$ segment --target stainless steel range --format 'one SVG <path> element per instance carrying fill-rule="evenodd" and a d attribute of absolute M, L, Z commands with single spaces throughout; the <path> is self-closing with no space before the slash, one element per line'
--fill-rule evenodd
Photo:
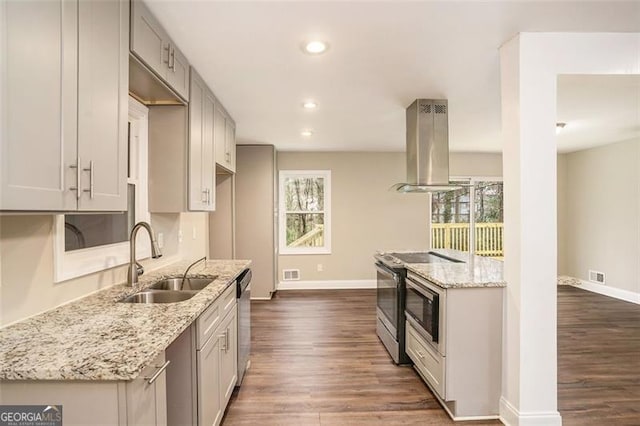
<path fill-rule="evenodd" d="M 376 328 L 377 334 L 396 364 L 410 364 L 411 362 L 405 351 L 405 313 L 407 292 L 406 287 L 406 271 L 405 264 L 410 263 L 462 262 L 433 252 L 394 252 L 375 255 L 377 275 L 377 321 Z"/>

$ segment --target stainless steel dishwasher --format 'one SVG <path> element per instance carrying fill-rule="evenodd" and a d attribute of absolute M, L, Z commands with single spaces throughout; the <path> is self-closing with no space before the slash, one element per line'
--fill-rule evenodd
<path fill-rule="evenodd" d="M 238 313 L 237 366 L 238 370 L 237 375 L 237 382 L 236 386 L 240 386 L 245 372 L 248 368 L 250 363 L 249 359 L 251 340 L 251 320 L 250 301 L 251 283 L 252 274 L 250 269 L 247 269 L 241 273 L 237 279 L 237 299 Z"/>

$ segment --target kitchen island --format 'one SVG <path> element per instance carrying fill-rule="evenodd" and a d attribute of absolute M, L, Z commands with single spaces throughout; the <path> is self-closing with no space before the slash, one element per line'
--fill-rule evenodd
<path fill-rule="evenodd" d="M 188 278 L 210 278 L 212 282 L 188 300 L 176 303 L 120 303 L 122 299 L 165 278 L 181 277 L 189 265 L 189 261 L 179 262 L 144 275 L 135 287 L 116 285 L 9 326 L 0 330 L 0 404 L 64 404 L 64 424 L 136 424 L 152 418 L 154 424 L 167 424 L 167 411 L 165 370 L 169 364 L 164 352 L 180 337 L 191 332 L 196 335 L 196 326 L 202 316 L 213 325 L 222 322 L 225 315 L 235 318 L 235 280 L 252 262 L 245 260 L 208 260 L 190 270 Z M 224 346 L 231 346 L 227 331 Z M 224 301 L 226 306 L 216 307 Z"/>
<path fill-rule="evenodd" d="M 456 420 L 498 419 L 501 390 L 503 290 L 506 284 L 503 278 L 502 261 L 475 256 L 470 260 L 468 253 L 451 250 L 434 250 L 430 252 L 392 251 L 377 252 L 376 259 L 389 266 L 401 266 L 406 270 L 405 291 L 405 350 L 414 367 L 451 417 Z M 422 260 L 429 263 L 413 263 Z"/>

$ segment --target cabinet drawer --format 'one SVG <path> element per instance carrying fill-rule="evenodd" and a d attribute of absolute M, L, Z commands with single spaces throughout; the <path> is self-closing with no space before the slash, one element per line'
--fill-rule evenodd
<path fill-rule="evenodd" d="M 221 317 L 225 318 L 227 315 L 233 308 L 236 304 L 237 291 L 236 286 L 236 281 L 234 281 L 225 291 L 222 296 L 218 300 L 220 301 L 222 309 L 221 313 Z"/>
<path fill-rule="evenodd" d="M 229 286 L 218 299 L 201 314 L 196 321 L 196 345 L 198 349 L 201 349 L 217 328 L 221 321 L 236 303 L 236 291 L 235 280 L 234 283 Z"/>
<path fill-rule="evenodd" d="M 427 344 L 417 331 L 413 327 L 407 320 L 406 325 L 406 351 L 410 358 L 414 361 L 415 367 L 421 375 L 428 383 L 433 390 L 444 400 L 445 398 L 444 376 L 445 366 L 445 358 L 432 349 Z"/>

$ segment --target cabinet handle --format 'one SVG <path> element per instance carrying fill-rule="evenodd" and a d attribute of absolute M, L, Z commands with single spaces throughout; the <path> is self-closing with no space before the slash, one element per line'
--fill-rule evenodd
<path fill-rule="evenodd" d="M 167 53 L 167 59 L 162 61 L 168 65 L 169 69 L 171 67 L 170 64 L 171 51 L 171 47 L 169 43 L 164 49 Z"/>
<path fill-rule="evenodd" d="M 418 349 L 417 353 L 420 359 L 424 359 L 424 354 L 419 350 Z"/>
<path fill-rule="evenodd" d="M 94 161 L 90 161 L 89 164 L 89 168 L 84 168 L 83 171 L 88 171 L 89 173 L 89 189 L 84 189 L 83 192 L 88 192 L 90 195 L 90 199 L 94 199 Z"/>
<path fill-rule="evenodd" d="M 229 335 L 230 331 L 228 327 L 225 332 L 225 352 L 228 352 L 229 348 L 229 344 L 228 343 L 229 339 Z"/>
<path fill-rule="evenodd" d="M 225 153 L 226 161 L 230 162 L 231 160 L 231 156 L 230 152 L 227 152 Z"/>
<path fill-rule="evenodd" d="M 70 187 L 69 189 L 73 191 L 76 191 L 76 198 L 79 200 L 81 196 L 81 193 L 79 189 L 80 188 L 81 176 L 81 172 L 80 168 L 81 160 L 79 156 L 77 159 L 77 164 L 68 166 L 72 169 L 76 169 L 76 178 L 77 182 L 75 187 Z"/>
<path fill-rule="evenodd" d="M 145 378 L 148 382 L 149 385 L 154 383 L 161 374 L 165 371 L 167 367 L 170 364 L 170 360 L 167 360 L 163 365 L 159 367 L 157 371 L 150 377 L 149 378 Z"/>
<path fill-rule="evenodd" d="M 175 74 L 176 69 L 175 68 L 175 49 L 173 46 L 171 49 L 171 63 L 170 68 Z"/>
<path fill-rule="evenodd" d="M 202 192 L 202 196 L 201 200 L 204 204 L 208 204 L 208 189 L 203 189 Z"/>
<path fill-rule="evenodd" d="M 226 353 L 227 349 L 227 339 L 226 330 L 224 334 L 219 335 L 219 339 L 222 338 L 224 338 L 224 342 L 221 349 L 225 351 Z"/>

